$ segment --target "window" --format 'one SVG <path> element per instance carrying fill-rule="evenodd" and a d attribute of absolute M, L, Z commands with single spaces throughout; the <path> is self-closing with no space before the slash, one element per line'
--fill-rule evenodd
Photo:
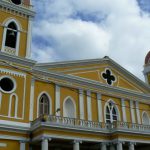
<path fill-rule="evenodd" d="M 15 23 L 14 22 L 10 22 L 7 27 L 6 34 L 5 46 L 12 48 L 16 49 L 14 48 L 16 48 L 17 38 L 17 33 L 18 35 L 17 31 L 17 27 Z"/>
<path fill-rule="evenodd" d="M 46 94 L 44 94 L 40 97 L 39 106 L 39 116 L 44 114 L 48 115 L 49 113 L 49 99 Z"/>
<path fill-rule="evenodd" d="M 12 2 L 13 3 L 17 5 L 20 5 L 21 4 L 21 0 L 11 0 Z"/>
<path fill-rule="evenodd" d="M 2 76 L 0 80 L 0 90 L 5 93 L 11 93 L 16 89 L 16 85 L 14 79 L 11 78 L 6 76 Z"/>
<path fill-rule="evenodd" d="M 145 111 L 142 116 L 142 123 L 145 125 L 149 125 L 149 118 L 147 113 Z"/>
<path fill-rule="evenodd" d="M 64 103 L 64 117 L 75 118 L 75 107 L 72 99 L 68 98 L 67 98 Z"/>
<path fill-rule="evenodd" d="M 118 120 L 118 116 L 116 107 L 114 103 L 110 101 L 110 103 L 109 101 L 107 105 L 106 106 L 106 123 L 113 123 L 113 122 Z"/>

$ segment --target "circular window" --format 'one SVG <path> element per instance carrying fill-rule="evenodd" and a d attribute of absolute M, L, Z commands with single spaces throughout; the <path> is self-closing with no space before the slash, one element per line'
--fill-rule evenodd
<path fill-rule="evenodd" d="M 13 3 L 17 5 L 20 5 L 21 4 L 21 0 L 11 0 L 12 2 Z"/>
<path fill-rule="evenodd" d="M 12 92 L 15 88 L 15 85 L 13 80 L 8 77 L 3 77 L 2 79 L 1 77 L 0 84 L 0 88 L 3 92 L 8 93 Z"/>

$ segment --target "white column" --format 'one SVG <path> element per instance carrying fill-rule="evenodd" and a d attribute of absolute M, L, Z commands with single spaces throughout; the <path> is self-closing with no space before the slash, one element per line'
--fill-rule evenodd
<path fill-rule="evenodd" d="M 135 104 L 136 106 L 136 110 L 137 120 L 138 124 L 141 124 L 141 121 L 139 109 L 139 102 L 137 100 Z"/>
<path fill-rule="evenodd" d="M 80 119 L 83 119 L 84 121 L 84 103 L 83 90 L 79 90 L 79 97 L 80 111 Z"/>
<path fill-rule="evenodd" d="M 59 85 L 55 85 L 55 110 L 56 114 L 54 115 L 59 116 L 60 116 L 60 111 L 58 111 L 56 110 L 60 109 L 60 86 Z"/>
<path fill-rule="evenodd" d="M 92 121 L 92 116 L 91 103 L 91 92 L 89 91 L 87 91 L 87 105 L 88 119 L 90 121 Z"/>
<path fill-rule="evenodd" d="M 121 100 L 122 109 L 122 113 L 123 117 L 122 115 L 123 119 L 123 122 L 127 122 L 126 115 L 126 111 L 125 102 L 123 98 Z"/>
<path fill-rule="evenodd" d="M 110 146 L 110 150 L 115 150 L 115 146 L 113 144 L 111 145 Z"/>
<path fill-rule="evenodd" d="M 121 142 L 118 142 L 117 145 L 117 150 L 123 150 L 123 147 Z"/>
<path fill-rule="evenodd" d="M 134 150 L 134 143 L 129 143 L 129 150 Z"/>
<path fill-rule="evenodd" d="M 101 143 L 101 150 L 107 150 L 107 146 L 106 143 Z"/>
<path fill-rule="evenodd" d="M 25 150 L 26 149 L 25 146 L 25 142 L 24 141 L 20 141 L 20 150 Z"/>
<path fill-rule="evenodd" d="M 80 146 L 79 143 L 81 142 L 78 141 L 74 141 L 73 144 L 73 150 L 80 150 Z"/>
<path fill-rule="evenodd" d="M 27 36 L 27 40 L 26 53 L 26 58 L 30 58 L 31 56 L 31 49 L 32 35 L 32 19 L 33 18 L 29 17 L 28 24 L 28 29 Z"/>
<path fill-rule="evenodd" d="M 48 150 L 48 139 L 47 138 L 43 138 L 42 141 L 42 150 Z"/>
<path fill-rule="evenodd" d="M 99 122 L 103 122 L 102 108 L 101 94 L 97 93 L 97 99 L 98 113 L 98 120 Z"/>
<path fill-rule="evenodd" d="M 33 121 L 33 117 L 34 103 L 34 87 L 35 81 L 33 78 L 31 81 L 30 97 L 30 116 L 29 117 L 30 121 Z"/>
<path fill-rule="evenodd" d="M 130 107 L 131 117 L 132 123 L 135 123 L 135 111 L 133 106 L 133 102 L 134 101 L 130 100 Z"/>

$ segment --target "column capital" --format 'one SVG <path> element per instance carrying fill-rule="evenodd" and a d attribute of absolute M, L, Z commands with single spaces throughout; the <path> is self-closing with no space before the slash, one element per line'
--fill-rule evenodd
<path fill-rule="evenodd" d="M 52 139 L 53 138 L 46 137 L 42 137 L 41 139 L 42 141 L 46 140 L 51 141 Z"/>
<path fill-rule="evenodd" d="M 83 89 L 79 89 L 79 94 L 83 94 Z"/>
<path fill-rule="evenodd" d="M 136 145 L 136 142 L 129 142 L 128 145 Z"/>
<path fill-rule="evenodd" d="M 101 141 L 100 146 L 109 146 L 111 144 L 108 142 L 102 142 Z"/>
<path fill-rule="evenodd" d="M 74 140 L 73 143 L 75 144 L 76 143 L 80 143 L 81 145 L 82 141 L 80 140 Z"/>

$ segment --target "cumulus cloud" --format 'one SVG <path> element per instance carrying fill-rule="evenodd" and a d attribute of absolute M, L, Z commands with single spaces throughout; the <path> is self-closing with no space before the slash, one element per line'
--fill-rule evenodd
<path fill-rule="evenodd" d="M 34 1 L 35 9 L 37 13 L 34 24 L 33 31 L 33 58 L 39 61 L 47 61 L 51 62 L 54 61 L 69 60 L 80 59 L 97 58 L 101 58 L 107 55 L 109 56 L 131 72 L 136 75 L 143 80 L 142 69 L 143 71 L 144 58 L 150 47 L 150 20 L 149 15 L 141 10 L 136 0 L 112 0 L 110 3 L 110 0 L 85 0 L 63 0 L 45 0 L 43 1 Z"/>

